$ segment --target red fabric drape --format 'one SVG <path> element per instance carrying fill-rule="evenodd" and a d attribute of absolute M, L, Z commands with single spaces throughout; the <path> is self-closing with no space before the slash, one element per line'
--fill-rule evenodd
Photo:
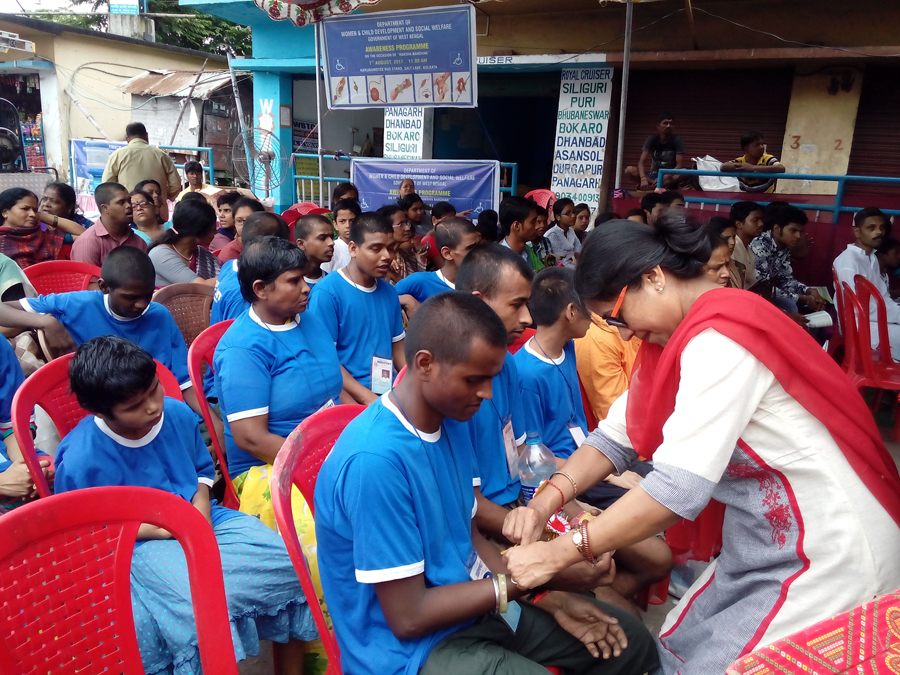
<path fill-rule="evenodd" d="M 771 371 L 785 390 L 824 425 L 862 481 L 900 527 L 900 475 L 885 447 L 872 415 L 846 375 L 806 332 L 775 307 L 757 295 L 737 289 L 717 289 L 706 293 L 698 299 L 664 348 L 645 341 L 639 351 L 629 391 L 626 414 L 629 438 L 638 454 L 650 459 L 663 440 L 663 426 L 673 412 L 681 375 L 680 366 L 682 351 L 691 339 L 710 327 L 745 348 Z M 683 521 L 667 531 L 667 539 L 677 555 L 690 550 L 692 559 L 707 560 L 720 550 L 723 505 L 712 502 L 693 523 Z"/>

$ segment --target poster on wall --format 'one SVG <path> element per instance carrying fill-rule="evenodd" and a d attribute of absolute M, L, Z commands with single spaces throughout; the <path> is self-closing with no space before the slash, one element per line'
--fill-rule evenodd
<path fill-rule="evenodd" d="M 102 182 L 102 175 L 109 157 L 115 150 L 125 146 L 126 142 L 120 142 L 95 140 L 71 139 L 70 157 L 72 165 L 70 174 L 73 178 L 73 186 L 78 194 L 87 194 L 92 195 L 97 186 Z"/>
<path fill-rule="evenodd" d="M 470 217 L 475 218 L 481 211 L 498 208 L 500 199 L 500 165 L 498 161 L 484 160 L 391 160 L 352 158 L 351 163 L 351 180 L 358 188 L 362 211 L 374 210 L 397 201 L 399 185 L 403 178 L 413 178 L 416 191 L 428 205 L 441 201 L 449 201 L 459 212 L 471 209 Z"/>
<path fill-rule="evenodd" d="M 477 83 L 475 9 L 470 5 L 454 6 L 357 14 L 326 19 L 322 22 L 323 55 L 328 108 L 333 109 L 405 106 L 446 107 L 475 107 L 477 103 Z"/>
<path fill-rule="evenodd" d="M 384 124 L 384 159 L 422 159 L 423 154 L 425 109 L 421 107 L 398 107 L 385 109 Z"/>
<path fill-rule="evenodd" d="M 138 0 L 111 0 L 109 4 L 109 10 L 111 14 L 124 14 L 139 15 L 139 4 Z"/>
<path fill-rule="evenodd" d="M 292 122 L 293 153 L 311 153 L 315 154 L 318 150 L 319 144 L 319 136 L 316 122 L 309 122 L 294 119 Z"/>
<path fill-rule="evenodd" d="M 551 187 L 559 199 L 566 197 L 578 203 L 588 203 L 593 210 L 597 208 L 604 164 L 610 108 L 613 68 L 607 67 L 586 66 L 577 68 L 564 68 L 561 72 L 561 81 Z"/>

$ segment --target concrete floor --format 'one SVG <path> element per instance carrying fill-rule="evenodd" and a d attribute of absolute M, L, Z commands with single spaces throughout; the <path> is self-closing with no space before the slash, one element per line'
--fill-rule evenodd
<path fill-rule="evenodd" d="M 239 664 L 239 675 L 273 675 L 273 667 L 271 643 L 263 643 L 261 647 L 261 655 L 257 657 L 252 657 Z M 644 614 L 643 620 L 648 629 L 654 636 L 658 634 L 668 612 L 675 607 L 677 600 L 670 595 L 666 603 L 656 606 L 651 605 Z M 891 429 L 882 427 L 882 431 L 888 450 L 900 468 L 900 444 L 889 440 Z"/>

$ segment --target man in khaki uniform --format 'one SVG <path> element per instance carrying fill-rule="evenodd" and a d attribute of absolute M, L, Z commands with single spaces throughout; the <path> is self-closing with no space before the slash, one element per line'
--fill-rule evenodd
<path fill-rule="evenodd" d="M 142 181 L 152 179 L 158 182 L 163 193 L 160 208 L 160 216 L 164 221 L 169 221 L 168 206 L 165 198 L 174 199 L 181 191 L 181 181 L 172 160 L 164 151 L 149 145 L 147 131 L 143 123 L 132 123 L 126 126 L 126 140 L 128 145 L 113 152 L 108 161 L 103 174 L 102 181 L 122 184 L 129 190 L 133 190 L 136 185 Z"/>

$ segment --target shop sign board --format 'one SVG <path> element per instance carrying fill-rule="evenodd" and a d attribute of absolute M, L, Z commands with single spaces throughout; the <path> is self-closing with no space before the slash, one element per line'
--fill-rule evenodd
<path fill-rule="evenodd" d="M 551 184 L 551 189 L 560 198 L 568 197 L 577 203 L 588 203 L 593 210 L 598 207 L 599 194 L 604 165 L 610 109 L 613 67 L 584 66 L 576 68 L 564 68 L 561 72 L 561 82 Z"/>
<path fill-rule="evenodd" d="M 385 109 L 384 126 L 384 158 L 389 159 L 422 159 L 423 149 L 425 108 L 421 107 L 393 107 Z"/>
<path fill-rule="evenodd" d="M 363 211 L 370 211 L 397 202 L 400 182 L 405 178 L 412 178 L 417 192 L 428 205 L 441 201 L 450 201 L 459 212 L 470 210 L 473 218 L 486 209 L 498 209 L 500 198 L 500 162 L 489 160 L 392 160 L 353 158 L 351 162 L 351 180 L 357 187 L 360 197 L 360 205 Z"/>
<path fill-rule="evenodd" d="M 475 107 L 477 103 L 477 77 L 475 7 L 466 5 L 355 14 L 326 19 L 322 22 L 323 52 L 328 107 L 332 109 L 347 108 L 388 108 L 398 106 L 453 107 Z"/>

